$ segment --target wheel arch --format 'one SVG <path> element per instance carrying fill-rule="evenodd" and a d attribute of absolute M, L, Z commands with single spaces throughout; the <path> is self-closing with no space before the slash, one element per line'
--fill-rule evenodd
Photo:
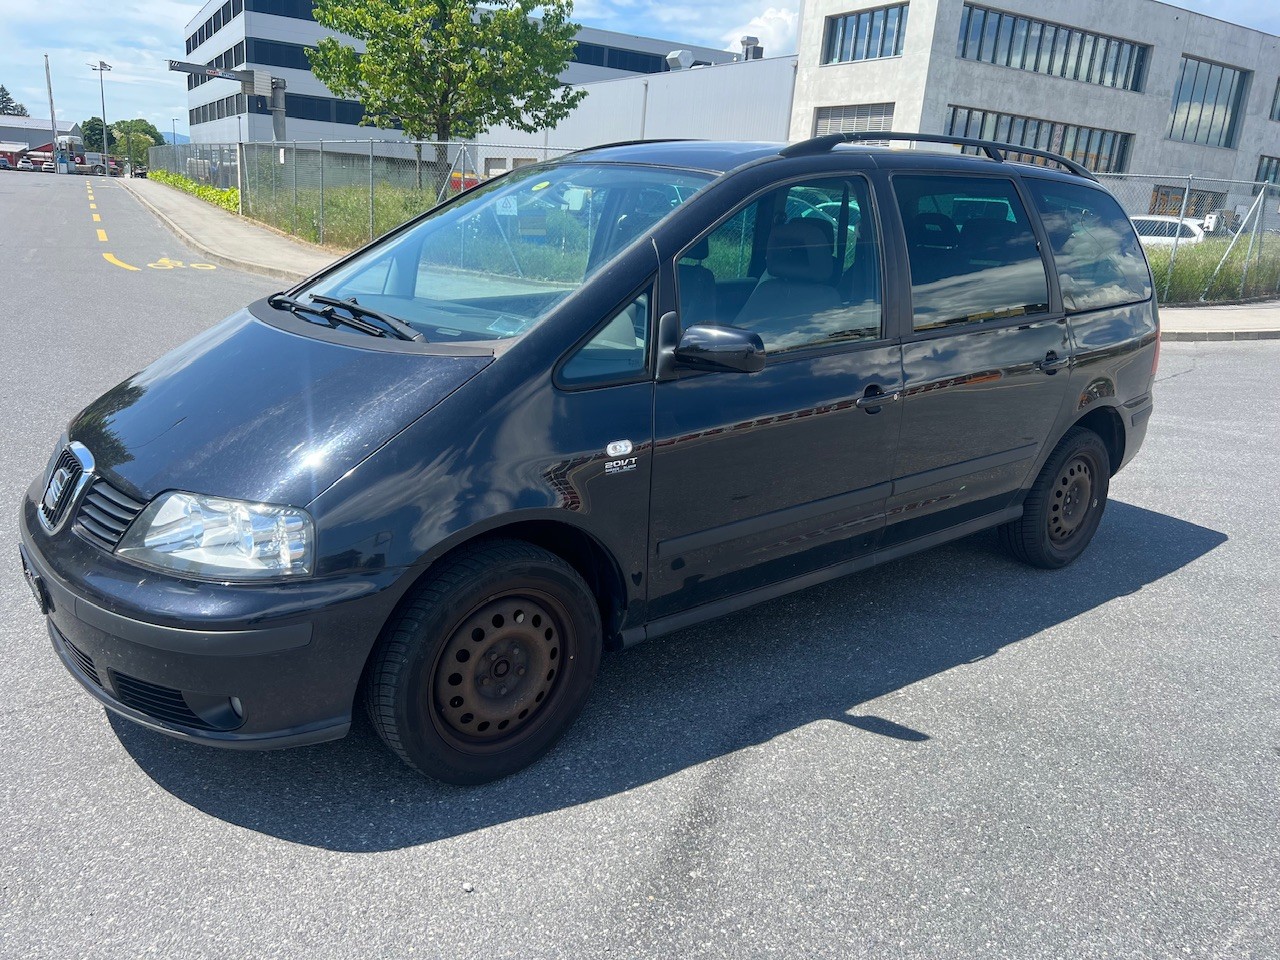
<path fill-rule="evenodd" d="M 1114 476 L 1123 462 L 1126 445 L 1126 434 L 1124 421 L 1118 410 L 1111 406 L 1098 406 L 1084 413 L 1072 423 L 1070 427 L 1082 427 L 1090 430 L 1099 436 L 1107 450 L 1110 461 L 1110 474 Z"/>
<path fill-rule="evenodd" d="M 576 524 L 558 518 L 539 515 L 511 517 L 494 524 L 470 528 L 451 537 L 425 556 L 423 565 L 415 566 L 413 576 L 405 581 L 399 599 L 379 629 L 393 621 L 419 584 L 436 570 L 442 562 L 467 547 L 483 541 L 506 539 L 520 540 L 540 547 L 564 560 L 581 576 L 596 599 L 600 612 L 604 647 L 611 650 L 619 647 L 624 615 L 630 599 L 626 579 L 615 556 L 599 539 Z M 376 642 L 371 648 L 370 657 L 377 646 Z"/>

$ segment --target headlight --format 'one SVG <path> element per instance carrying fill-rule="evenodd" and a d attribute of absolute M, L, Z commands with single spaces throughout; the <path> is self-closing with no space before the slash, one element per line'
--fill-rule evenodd
<path fill-rule="evenodd" d="M 181 492 L 168 492 L 150 503 L 129 527 L 116 550 L 117 555 L 150 565 L 216 579 L 247 580 L 306 575 L 311 572 L 315 541 L 312 521 L 304 511 L 295 508 L 224 499 Z"/>

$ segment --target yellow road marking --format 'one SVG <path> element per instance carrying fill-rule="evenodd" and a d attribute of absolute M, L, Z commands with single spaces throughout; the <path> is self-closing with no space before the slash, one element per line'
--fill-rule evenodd
<path fill-rule="evenodd" d="M 100 222 L 101 218 L 99 214 L 95 213 L 92 216 L 93 222 Z"/>
<path fill-rule="evenodd" d="M 136 271 L 141 269 L 123 262 L 118 259 L 111 253 L 103 253 L 103 257 L 108 262 L 116 266 L 127 270 Z"/>
<path fill-rule="evenodd" d="M 97 237 L 100 242 L 107 242 L 108 238 L 106 233 L 104 229 L 99 228 L 97 231 Z"/>
<path fill-rule="evenodd" d="M 90 209 L 92 210 L 96 210 L 96 203 L 90 203 Z"/>

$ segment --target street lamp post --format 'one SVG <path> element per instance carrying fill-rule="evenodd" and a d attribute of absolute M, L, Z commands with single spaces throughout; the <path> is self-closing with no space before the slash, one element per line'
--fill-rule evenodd
<path fill-rule="evenodd" d="M 113 68 L 104 61 L 100 60 L 97 65 L 88 64 L 92 70 L 99 73 L 101 106 L 102 114 L 102 151 L 104 159 L 104 172 L 109 178 L 110 174 L 109 137 L 107 123 L 105 115 L 105 98 L 103 74 Z"/>
<path fill-rule="evenodd" d="M 172 139 L 171 143 L 176 147 L 176 126 L 177 118 L 171 118 L 172 132 Z"/>

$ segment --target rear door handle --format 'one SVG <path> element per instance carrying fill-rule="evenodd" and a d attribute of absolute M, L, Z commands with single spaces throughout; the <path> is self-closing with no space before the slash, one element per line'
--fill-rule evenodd
<path fill-rule="evenodd" d="M 890 393 L 886 393 L 877 385 L 872 385 L 867 388 L 863 396 L 855 401 L 855 407 L 872 412 L 877 412 L 879 408 L 885 404 L 898 401 L 901 396 L 901 390 L 895 390 Z"/>
<path fill-rule="evenodd" d="M 1053 374 L 1058 370 L 1069 366 L 1071 362 L 1070 356 L 1060 356 L 1054 351 L 1049 351 L 1046 355 L 1045 359 L 1036 364 L 1037 369 L 1048 374 Z"/>

